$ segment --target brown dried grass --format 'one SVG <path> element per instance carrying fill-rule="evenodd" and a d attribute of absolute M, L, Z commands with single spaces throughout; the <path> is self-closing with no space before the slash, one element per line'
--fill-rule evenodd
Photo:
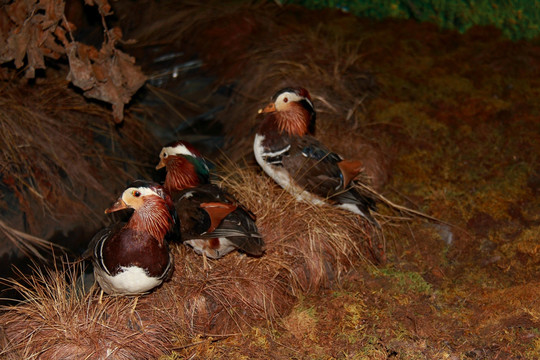
<path fill-rule="evenodd" d="M 367 239 L 371 238 L 373 229 L 356 215 L 330 206 L 315 206 L 304 203 L 300 203 L 278 186 L 267 176 L 261 173 L 258 168 L 250 167 L 239 168 L 230 161 L 226 167 L 235 171 L 227 172 L 221 179 L 221 184 L 233 192 L 249 208 L 256 213 L 258 226 L 265 239 L 267 249 L 266 253 L 267 261 L 275 262 L 286 270 L 293 293 L 318 291 L 322 287 L 329 286 L 339 279 L 341 274 L 354 264 L 361 264 L 366 262 Z"/>
<path fill-rule="evenodd" d="M 175 273 L 169 287 L 175 295 L 180 297 L 180 304 L 192 330 L 223 334 L 241 330 L 244 324 L 251 324 L 262 319 L 270 323 L 289 312 L 297 295 L 316 292 L 322 288 L 338 283 L 342 275 L 355 265 L 365 266 L 372 229 L 357 216 L 329 207 L 317 207 L 297 202 L 268 178 L 249 167 L 240 167 L 231 162 L 225 165 L 219 183 L 228 189 L 257 216 L 257 224 L 266 244 L 266 252 L 261 258 L 255 258 L 236 253 L 211 263 L 213 268 L 208 272 L 204 271 L 201 258 L 188 249 L 177 255 Z"/>
<path fill-rule="evenodd" d="M 191 339 L 197 335 L 218 337 L 241 333 L 251 325 L 264 323 L 274 326 L 276 320 L 289 313 L 299 295 L 314 292 L 338 283 L 343 275 L 354 266 L 366 266 L 366 249 L 371 227 L 357 216 L 328 207 L 315 207 L 297 202 L 269 179 L 251 168 L 228 165 L 219 181 L 258 216 L 257 223 L 266 243 L 266 253 L 257 259 L 236 252 L 218 260 L 210 260 L 211 269 L 204 271 L 202 258 L 183 244 L 171 245 L 175 258 L 175 270 L 171 279 L 152 293 L 139 299 L 135 314 L 135 329 L 129 327 L 131 298 L 116 298 L 105 296 L 104 304 L 98 304 L 98 291 L 81 294 L 76 281 L 80 265 L 33 274 L 25 282 L 11 281 L 12 286 L 22 294 L 25 300 L 18 305 L 4 308 L 0 318 L 5 348 L 3 355 L 12 358 L 42 354 L 43 358 L 78 358 L 98 356 L 103 349 L 115 349 L 117 358 L 156 358 L 158 354 L 189 346 Z"/>
<path fill-rule="evenodd" d="M 102 359 L 110 357 L 116 359 L 150 359 L 159 357 L 171 345 L 169 322 L 160 320 L 164 313 L 159 309 L 141 305 L 134 314 L 136 321 L 130 323 L 130 315 L 133 299 L 120 297 L 105 297 L 102 303 L 98 303 L 96 290 L 85 293 L 81 290 L 80 276 L 83 270 L 82 264 L 65 264 L 63 269 L 36 270 L 34 275 L 24 276 L 22 280 L 11 280 L 7 283 L 24 297 L 24 302 L 15 306 L 6 306 L 2 308 L 0 341 L 3 349 L 0 353 L 0 358 L 11 359 Z"/>
<path fill-rule="evenodd" d="M 317 207 L 297 202 L 268 178 L 258 173 L 255 168 L 243 167 L 229 162 L 223 169 L 219 183 L 229 189 L 239 200 L 257 215 L 257 224 L 266 244 L 265 254 L 259 258 L 251 257 L 238 253 L 233 253 L 219 260 L 210 261 L 212 268 L 208 271 L 204 271 L 202 259 L 190 249 L 183 246 L 175 247 L 175 272 L 170 282 L 164 285 L 158 297 L 163 304 L 173 304 L 172 312 L 175 319 L 182 319 L 178 328 L 186 329 L 190 336 L 198 334 L 215 336 L 240 332 L 247 326 L 263 321 L 270 324 L 290 311 L 298 295 L 315 292 L 338 283 L 343 275 L 354 266 L 364 266 L 370 261 L 367 257 L 372 228 L 355 215 L 329 207 Z"/>
<path fill-rule="evenodd" d="M 150 158 L 149 144 L 157 143 L 133 116 L 128 113 L 122 136 L 117 133 L 110 119 L 111 115 L 108 109 L 97 104 L 89 102 L 69 88 L 63 72 L 48 70 L 46 79 L 38 79 L 35 84 L 29 84 L 15 77 L 0 84 L 0 140 L 2 151 L 0 157 L 0 180 L 12 195 L 12 200 L 3 200 L 0 204 L 0 210 L 5 212 L 5 229 L 13 228 L 17 231 L 30 233 L 18 238 L 26 245 L 32 243 L 32 236 L 48 239 L 57 230 L 69 231 L 78 226 L 97 227 L 103 218 L 101 210 L 113 198 L 115 191 L 124 185 L 125 180 L 140 174 L 147 174 L 150 167 L 144 166 L 144 156 Z M 25 223 L 19 219 L 22 213 L 26 216 Z"/>

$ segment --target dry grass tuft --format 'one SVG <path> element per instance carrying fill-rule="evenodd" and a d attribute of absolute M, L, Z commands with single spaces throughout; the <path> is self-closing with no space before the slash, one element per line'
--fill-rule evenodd
<path fill-rule="evenodd" d="M 116 358 L 154 358 L 169 351 L 190 346 L 189 339 L 197 335 L 219 337 L 240 333 L 256 323 L 276 324 L 276 320 L 288 314 L 301 294 L 316 292 L 340 281 L 342 275 L 354 266 L 366 264 L 365 251 L 371 228 L 359 217 L 327 207 L 314 207 L 297 202 L 265 176 L 248 167 L 229 166 L 220 181 L 258 216 L 257 223 L 267 245 L 265 254 L 259 259 L 233 252 L 220 260 L 210 260 L 211 269 L 204 270 L 201 257 L 182 244 L 175 244 L 171 247 L 175 257 L 175 269 L 172 279 L 150 294 L 139 298 L 134 318 L 129 316 L 133 302 L 131 298 L 105 296 L 102 304 L 98 303 L 99 291 L 81 292 L 77 281 L 82 265 L 68 265 L 63 269 L 37 272 L 21 281 L 12 280 L 9 285 L 22 294 L 24 301 L 17 305 L 4 308 L 0 317 L 3 333 L 4 354 L 9 358 L 29 358 L 40 354 L 46 358 L 64 358 L 105 357 L 108 352 L 114 352 Z"/>
<path fill-rule="evenodd" d="M 135 313 L 136 321 L 130 322 L 130 313 L 133 299 L 118 297 L 106 297 L 102 303 L 98 302 L 96 290 L 85 293 L 81 290 L 80 276 L 84 270 L 82 264 L 64 264 L 63 269 L 37 270 L 31 275 L 25 276 L 20 280 L 10 280 L 6 282 L 21 294 L 24 300 L 16 306 L 4 306 L 0 316 L 2 327 L 0 357 L 8 359 L 61 359 L 106 358 L 110 356 L 116 359 L 145 359 L 156 358 L 170 347 L 168 322 L 160 320 L 161 310 L 146 306 L 138 306 Z"/>
<path fill-rule="evenodd" d="M 28 84 L 15 78 L 0 85 L 0 141 L 2 148 L 0 159 L 0 184 L 5 194 L 0 201 L 0 210 L 5 220 L 2 229 L 7 238 L 19 242 L 21 248 L 27 253 L 36 254 L 36 248 L 29 248 L 30 244 L 39 245 L 38 237 L 48 239 L 56 230 L 69 231 L 78 226 L 97 227 L 103 218 L 101 209 L 114 198 L 116 190 L 125 185 L 125 180 L 148 172 L 144 164 L 144 149 L 156 142 L 129 113 L 121 137 L 109 120 L 111 116 L 107 109 L 96 104 L 89 103 L 80 95 L 70 90 L 62 72 L 47 71 L 47 79 L 38 79 L 35 84 Z"/>
<path fill-rule="evenodd" d="M 210 260 L 211 269 L 205 272 L 201 257 L 185 246 L 172 247 L 175 254 L 175 271 L 171 281 L 153 295 L 159 303 L 166 307 L 176 322 L 175 328 L 187 331 L 190 336 L 197 334 L 212 336 L 236 333 L 248 326 L 262 321 L 272 324 L 276 320 L 289 312 L 300 294 L 315 292 L 338 282 L 343 274 L 353 266 L 366 263 L 365 254 L 370 233 L 369 226 L 356 216 L 327 207 L 315 207 L 297 202 L 265 176 L 260 175 L 252 168 L 230 164 L 220 179 L 221 185 L 227 187 L 244 204 L 256 214 L 258 227 L 266 242 L 266 253 L 258 259 L 235 252 L 219 260 Z"/>

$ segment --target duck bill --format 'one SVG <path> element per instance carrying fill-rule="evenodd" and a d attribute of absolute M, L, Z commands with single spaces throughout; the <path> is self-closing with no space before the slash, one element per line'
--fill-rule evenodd
<path fill-rule="evenodd" d="M 122 199 L 118 199 L 113 205 L 105 210 L 105 214 L 107 214 L 128 208 L 128 206 Z"/>
<path fill-rule="evenodd" d="M 276 103 L 272 102 L 269 104 L 264 108 L 260 110 L 259 109 L 259 113 L 265 113 L 274 112 L 276 111 L 275 104 Z"/>
<path fill-rule="evenodd" d="M 160 162 L 156 165 L 155 169 L 158 170 L 166 166 L 166 165 L 163 159 L 160 159 Z"/>

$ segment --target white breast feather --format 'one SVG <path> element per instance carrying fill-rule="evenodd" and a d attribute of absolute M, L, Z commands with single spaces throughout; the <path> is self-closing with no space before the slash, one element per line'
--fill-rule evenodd
<path fill-rule="evenodd" d="M 94 271 L 95 277 L 105 293 L 113 295 L 116 294 L 131 295 L 145 293 L 157 286 L 162 282 L 159 279 L 149 276 L 144 269 L 136 266 L 131 266 L 127 267 L 121 267 L 121 272 L 114 276 L 110 276 L 100 269 L 95 266 Z"/>

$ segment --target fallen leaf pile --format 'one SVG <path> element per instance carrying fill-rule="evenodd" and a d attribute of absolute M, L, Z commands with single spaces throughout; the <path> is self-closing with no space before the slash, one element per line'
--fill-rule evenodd
<path fill-rule="evenodd" d="M 46 69 L 45 57 L 56 59 L 67 55 L 70 67 L 68 78 L 74 85 L 84 90 L 84 96 L 112 103 L 114 120 L 120 122 L 123 118 L 123 107 L 144 83 L 146 78 L 139 67 L 135 65 L 135 59 L 114 47 L 122 36 L 120 28 L 105 29 L 105 39 L 100 49 L 73 40 L 71 33 L 76 28 L 64 16 L 65 0 L 14 0 L 0 8 L 0 65 L 12 61 L 17 70 L 26 65 L 25 74 L 26 78 L 35 78 L 35 69 Z M 102 18 L 112 13 L 107 0 L 84 0 L 89 5 L 97 5 Z"/>

